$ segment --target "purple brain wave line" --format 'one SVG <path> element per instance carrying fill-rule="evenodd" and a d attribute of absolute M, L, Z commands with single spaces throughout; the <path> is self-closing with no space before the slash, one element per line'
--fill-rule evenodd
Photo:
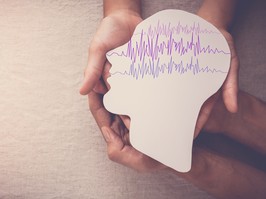
<path fill-rule="evenodd" d="M 228 73 L 214 68 L 210 68 L 209 66 L 204 67 L 204 68 L 200 67 L 200 65 L 198 59 L 196 59 L 194 64 L 193 56 L 192 58 L 191 56 L 190 62 L 185 64 L 181 60 L 179 63 L 175 63 L 172 58 L 170 59 L 168 63 L 160 64 L 160 60 L 159 59 L 155 62 L 150 61 L 149 59 L 149 63 L 146 63 L 138 64 L 137 67 L 132 63 L 129 69 L 122 72 L 117 71 L 111 74 L 112 75 L 120 74 L 121 75 L 126 75 L 131 76 L 137 80 L 142 79 L 146 76 L 152 76 L 153 78 L 157 78 L 162 74 L 174 74 L 172 73 L 183 74 L 188 72 L 192 72 L 194 76 L 195 75 L 199 73 L 226 73 L 224 74 Z"/>
<path fill-rule="evenodd" d="M 159 39 L 159 35 L 156 36 L 155 41 L 148 36 L 147 42 L 143 39 L 144 35 L 142 30 L 140 38 L 140 42 L 136 41 L 134 46 L 132 39 L 129 41 L 126 50 L 121 52 L 112 51 L 107 54 L 109 56 L 116 55 L 130 58 L 135 63 L 138 57 L 140 62 L 146 57 L 151 57 L 154 61 L 161 55 L 167 54 L 168 55 L 177 55 L 182 56 L 192 52 L 195 57 L 203 53 L 206 54 L 230 54 L 230 52 L 226 52 L 217 48 L 212 48 L 209 44 L 205 47 L 201 46 L 200 37 L 199 35 L 195 37 L 192 33 L 190 41 L 185 42 L 182 37 L 177 41 L 173 38 L 171 34 L 167 41 L 164 41 L 160 43 Z"/>
<path fill-rule="evenodd" d="M 180 21 L 175 25 L 173 25 L 169 22 L 168 24 L 161 23 L 158 19 L 157 26 L 154 26 L 156 27 L 150 25 L 148 29 L 147 33 L 143 33 L 148 35 L 152 38 L 157 35 L 159 34 L 160 35 L 168 37 L 172 34 L 181 34 L 181 33 L 185 34 L 189 34 L 193 33 L 197 35 L 202 34 L 220 34 L 222 33 L 206 29 L 201 29 L 199 23 L 194 22 L 193 25 L 182 25 Z"/>

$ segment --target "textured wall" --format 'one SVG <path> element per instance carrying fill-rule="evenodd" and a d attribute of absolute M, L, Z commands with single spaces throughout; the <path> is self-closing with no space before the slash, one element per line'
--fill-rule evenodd
<path fill-rule="evenodd" d="M 106 153 L 106 146 L 92 117 L 87 109 L 87 98 L 79 95 L 78 91 L 82 78 L 83 70 L 87 62 L 87 48 L 101 18 L 102 8 L 101 1 L 91 0 L 59 0 L 55 1 L 41 0 L 0 0 L 0 146 L 0 198 L 25 198 L 29 199 L 64 198 L 127 199 L 180 198 L 199 199 L 213 198 L 183 180 L 171 174 L 166 173 L 140 174 L 108 160 Z M 237 47 L 242 58 L 243 68 L 241 72 L 241 87 L 266 100 L 265 79 L 266 75 L 265 64 L 265 39 L 261 40 L 265 34 L 263 6 L 256 5 L 243 8 L 244 13 L 240 13 L 239 22 L 234 30 L 237 37 Z M 179 8 L 193 12 L 199 7 L 199 1 L 156 1 L 156 3 L 146 0 L 143 4 L 144 17 L 164 8 Z"/>

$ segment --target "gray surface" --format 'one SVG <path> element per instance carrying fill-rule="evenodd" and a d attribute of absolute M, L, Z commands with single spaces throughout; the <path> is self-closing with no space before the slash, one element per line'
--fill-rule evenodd
<path fill-rule="evenodd" d="M 0 111 L 0 198 L 50 198 L 54 198 L 136 199 L 186 198 L 193 199 L 213 198 L 174 175 L 162 172 L 149 174 L 140 174 L 108 160 L 106 153 L 106 146 L 92 117 L 87 109 L 87 99 L 79 95 L 78 91 L 82 78 L 82 73 L 87 61 L 87 47 L 101 19 L 102 7 L 101 1 L 91 0 L 70 0 L 48 1 L 14 0 L 8 1 L 0 0 Z M 241 87 L 259 97 L 266 99 L 265 79 L 266 75 L 265 64 L 265 26 L 263 21 L 266 17 L 264 13 L 266 3 L 262 1 L 252 6 L 248 6 L 240 16 L 234 29 L 237 47 L 241 62 Z M 143 12 L 146 17 L 157 11 L 167 8 L 178 8 L 193 12 L 199 7 L 199 1 L 158 1 L 154 2 L 146 0 L 143 4 Z"/>
<path fill-rule="evenodd" d="M 266 16 L 265 9 L 266 11 L 266 1 L 254 0 L 256 1 L 249 1 L 247 0 L 242 3 L 236 18 L 235 25 L 232 30 L 235 40 L 237 51 L 240 61 L 240 88 L 252 94 L 265 101 L 266 101 L 266 41 L 265 37 L 266 33 L 266 24 L 265 20 Z"/>

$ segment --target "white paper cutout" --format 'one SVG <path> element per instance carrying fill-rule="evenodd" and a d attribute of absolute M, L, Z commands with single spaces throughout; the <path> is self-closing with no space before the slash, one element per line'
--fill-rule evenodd
<path fill-rule="evenodd" d="M 127 115 L 131 117 L 130 132 L 130 141 L 133 147 L 145 154 L 174 169 L 181 172 L 185 172 L 189 171 L 191 167 L 193 135 L 196 122 L 199 111 L 204 101 L 217 91 L 223 83 L 227 75 L 230 64 L 230 51 L 227 42 L 221 33 L 211 24 L 196 15 L 180 10 L 165 10 L 157 13 L 143 21 L 137 26 L 131 39 L 129 42 L 107 53 L 107 57 L 112 66 L 110 71 L 111 77 L 107 80 L 111 87 L 110 91 L 104 96 L 104 105 L 111 113 Z M 119 37 L 119 35 L 114 35 L 114 37 Z"/>

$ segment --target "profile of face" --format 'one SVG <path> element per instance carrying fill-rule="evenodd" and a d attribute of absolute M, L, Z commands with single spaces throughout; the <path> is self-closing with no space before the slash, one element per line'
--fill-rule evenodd
<path fill-rule="evenodd" d="M 189 171 L 191 167 L 193 135 L 196 122 L 202 104 L 221 87 L 227 75 L 230 64 L 230 51 L 227 42 L 221 33 L 211 24 L 197 16 L 180 10 L 164 10 L 153 15 L 142 22 L 137 26 L 131 39 L 129 42 L 107 53 L 107 58 L 112 66 L 110 70 L 111 77 L 107 78 L 111 88 L 104 98 L 104 106 L 111 112 L 117 114 L 127 115 L 131 118 L 130 133 L 130 141 L 133 147 L 145 154 L 174 169 L 181 172 L 185 172 Z"/>

